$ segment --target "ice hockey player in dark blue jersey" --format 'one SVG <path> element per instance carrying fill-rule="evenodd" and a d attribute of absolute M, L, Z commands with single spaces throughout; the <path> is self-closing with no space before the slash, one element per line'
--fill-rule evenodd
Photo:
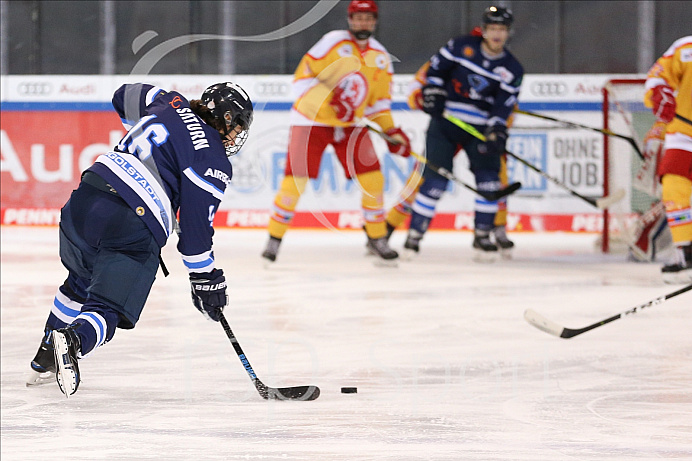
<path fill-rule="evenodd" d="M 206 89 L 199 100 L 188 100 L 178 92 L 168 92 L 149 84 L 125 84 L 114 93 L 113 105 L 128 132 L 113 150 L 99 157 L 83 174 L 79 185 L 61 211 L 60 232 L 60 258 L 69 275 L 58 291 L 45 326 L 44 337 L 33 361 L 27 385 L 41 384 L 56 378 L 61 391 L 68 397 L 76 391 L 80 382 L 78 360 L 113 338 L 116 328 L 131 329 L 137 323 L 159 267 L 161 249 L 175 228 L 178 232 L 178 249 L 189 272 L 193 305 L 209 319 L 216 321 L 227 303 L 225 276 L 222 269 L 216 267 L 212 244 L 214 215 L 232 178 L 232 167 L 227 157 L 237 153 L 245 141 L 253 118 L 252 103 L 246 92 L 237 85 L 227 82 L 214 85 Z"/>
<path fill-rule="evenodd" d="M 501 188 L 499 174 L 507 137 L 507 121 L 517 101 L 524 72 L 520 63 L 505 47 L 514 17 L 508 8 L 491 6 L 483 14 L 482 36 L 470 35 L 453 38 L 431 58 L 422 92 L 422 109 L 431 116 L 426 138 L 426 155 L 429 163 L 453 171 L 453 158 L 462 148 L 466 153 L 479 190 L 496 191 Z M 425 168 L 420 188 L 412 205 L 412 214 L 405 249 L 414 253 L 419 251 L 420 242 L 434 216 L 437 203 L 447 188 L 448 180 L 429 168 Z M 498 255 L 497 245 L 490 240 L 499 203 L 486 200 L 478 196 L 475 201 L 474 240 L 474 260 L 485 262 L 493 261 Z M 471 125 L 486 136 L 487 141 L 483 142 L 444 118 L 445 112 Z M 506 235 L 496 235 L 496 241 L 506 243 Z"/>

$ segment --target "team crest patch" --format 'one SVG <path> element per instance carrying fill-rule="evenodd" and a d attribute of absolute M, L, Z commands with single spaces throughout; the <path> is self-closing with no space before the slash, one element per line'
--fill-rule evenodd
<path fill-rule="evenodd" d="M 353 47 L 349 44 L 345 44 L 338 48 L 337 53 L 338 55 L 342 57 L 351 56 L 353 53 Z"/>
<path fill-rule="evenodd" d="M 463 50 L 463 55 L 467 58 L 472 58 L 474 55 L 475 54 L 473 48 L 469 46 L 465 46 Z"/>
<path fill-rule="evenodd" d="M 681 50 L 680 56 L 681 58 L 681 62 L 692 62 L 692 48 L 686 48 Z"/>
<path fill-rule="evenodd" d="M 145 213 L 145 209 L 143 207 L 139 206 L 135 209 L 136 214 L 139 216 L 143 216 Z"/>

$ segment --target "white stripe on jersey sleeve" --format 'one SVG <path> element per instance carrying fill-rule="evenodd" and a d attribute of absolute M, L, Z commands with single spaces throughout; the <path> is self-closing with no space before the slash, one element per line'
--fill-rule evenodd
<path fill-rule="evenodd" d="M 312 88 L 318 84 L 319 84 L 319 80 L 313 77 L 308 77 L 301 79 L 295 80 L 292 85 L 292 89 L 295 99 L 300 98 Z"/>
<path fill-rule="evenodd" d="M 380 99 L 371 106 L 366 107 L 364 113 L 365 117 L 381 112 L 391 110 L 391 99 Z"/>
<path fill-rule="evenodd" d="M 145 99 L 145 104 L 146 106 L 150 105 L 159 93 L 163 91 L 161 88 L 157 87 L 152 87 L 147 93 Z"/>
<path fill-rule="evenodd" d="M 188 269 L 188 273 L 199 273 L 210 272 L 215 269 L 215 263 L 211 250 L 197 255 L 182 255 L 183 263 Z"/>
<path fill-rule="evenodd" d="M 192 168 L 188 167 L 183 172 L 193 183 L 202 189 L 208 192 L 220 201 L 223 200 L 224 195 L 224 191 L 222 191 L 209 182 L 205 180 L 196 173 Z"/>

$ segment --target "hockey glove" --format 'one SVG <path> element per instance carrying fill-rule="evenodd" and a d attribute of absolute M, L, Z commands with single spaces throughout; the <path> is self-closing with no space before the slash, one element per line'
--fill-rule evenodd
<path fill-rule="evenodd" d="M 671 122 L 675 116 L 676 106 L 676 102 L 672 88 L 665 85 L 660 85 L 653 88 L 652 100 L 653 106 L 653 112 L 657 119 L 665 123 Z"/>
<path fill-rule="evenodd" d="M 399 143 L 395 143 L 387 141 L 387 145 L 389 150 L 392 154 L 397 155 L 404 157 L 410 157 L 411 147 L 410 141 L 404 131 L 399 128 L 391 128 L 385 132 L 391 138 L 395 138 L 393 139 Z"/>
<path fill-rule="evenodd" d="M 423 111 L 432 116 L 433 117 L 441 117 L 444 111 L 447 94 L 446 90 L 439 86 L 429 84 L 422 87 L 423 100 Z"/>
<path fill-rule="evenodd" d="M 353 122 L 355 111 L 349 99 L 346 95 L 343 87 L 337 85 L 332 92 L 332 98 L 329 104 L 334 110 L 338 119 L 343 122 Z"/>
<path fill-rule="evenodd" d="M 485 136 L 486 138 L 485 149 L 485 153 L 492 155 L 499 155 L 504 154 L 508 135 L 506 127 L 504 125 L 496 124 L 486 130 Z"/>
<path fill-rule="evenodd" d="M 194 273 L 190 274 L 191 289 L 192 301 L 195 306 L 204 316 L 213 321 L 219 322 L 219 317 L 227 303 L 228 299 L 226 292 L 227 284 L 222 270 L 218 269 L 214 269 L 214 271 L 206 273 Z"/>

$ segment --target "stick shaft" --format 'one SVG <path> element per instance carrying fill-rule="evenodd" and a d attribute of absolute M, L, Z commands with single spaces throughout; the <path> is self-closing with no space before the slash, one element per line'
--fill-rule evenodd
<path fill-rule="evenodd" d="M 510 185 L 513 186 L 494 192 L 486 192 L 480 191 L 457 178 L 447 169 L 428 162 L 427 158 L 411 150 L 410 154 L 421 163 L 426 164 L 429 168 L 445 178 L 454 182 L 468 189 L 490 201 L 496 201 L 510 194 L 519 189 L 521 185 L 517 183 Z M 396 144 L 399 144 L 399 141 L 386 134 L 376 127 L 370 120 L 364 118 L 360 121 L 365 124 L 367 128 L 376 133 L 388 142 Z"/>
<path fill-rule="evenodd" d="M 565 125 L 589 130 L 601 133 L 606 135 L 620 138 L 630 143 L 643 161 L 644 157 L 634 138 L 613 132 L 606 129 L 601 129 L 555 118 L 533 112 L 515 108 L 513 112 L 560 123 Z"/>
<path fill-rule="evenodd" d="M 510 156 L 552 182 L 568 191 L 571 194 L 587 202 L 593 206 L 598 208 L 597 200 L 586 197 L 573 190 L 557 179 L 547 174 L 547 173 L 513 153 L 509 151 L 505 150 L 506 154 Z M 475 137 L 482 141 L 486 142 L 486 137 L 482 134 L 473 126 L 449 114 L 445 114 L 444 117 L 451 122 L 471 134 Z"/>

